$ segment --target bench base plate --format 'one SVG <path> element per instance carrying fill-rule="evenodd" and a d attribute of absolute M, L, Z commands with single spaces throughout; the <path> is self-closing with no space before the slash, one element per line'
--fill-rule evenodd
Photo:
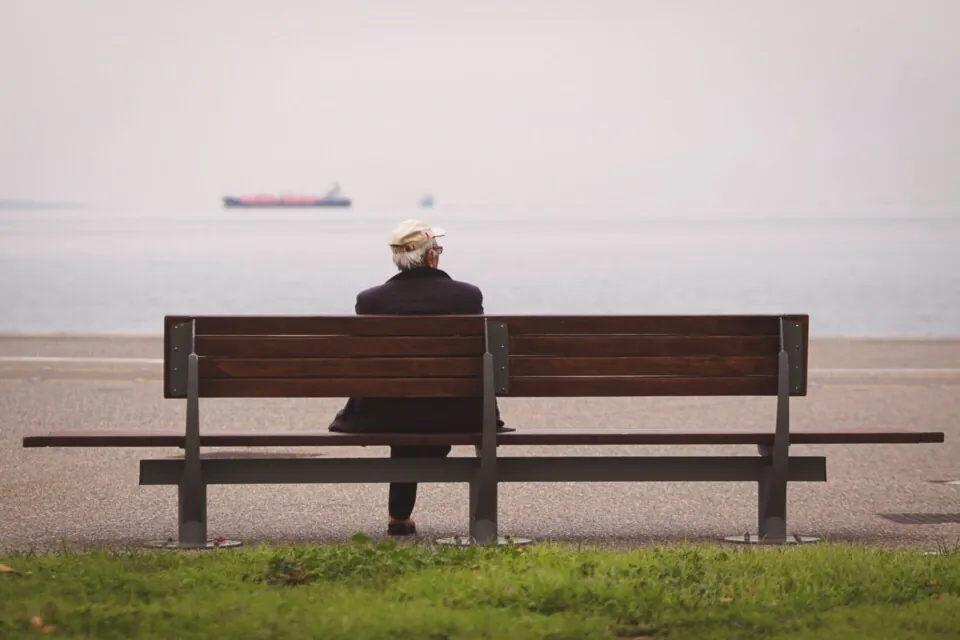
<path fill-rule="evenodd" d="M 171 539 L 163 541 L 158 541 L 146 543 L 147 548 L 178 550 L 209 550 L 213 549 L 238 547 L 242 545 L 242 541 L 225 539 L 209 540 L 202 544 L 184 543 Z"/>
<path fill-rule="evenodd" d="M 753 545 L 756 544 L 806 544 L 815 543 L 820 540 L 818 537 L 797 535 L 793 534 L 788 534 L 784 542 L 780 543 L 766 542 L 757 534 L 745 534 L 736 536 L 725 536 L 724 541 L 732 543 Z"/>
<path fill-rule="evenodd" d="M 477 545 L 476 540 L 470 536 L 453 536 L 453 537 L 438 539 L 437 544 L 448 546 L 468 547 Z M 506 536 L 498 536 L 497 546 L 524 546 L 533 542 L 530 538 Z"/>

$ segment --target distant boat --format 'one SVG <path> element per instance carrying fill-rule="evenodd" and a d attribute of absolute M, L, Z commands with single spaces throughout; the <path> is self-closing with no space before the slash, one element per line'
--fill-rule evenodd
<path fill-rule="evenodd" d="M 420 207 L 427 208 L 434 206 L 434 197 L 430 194 L 426 194 L 420 199 L 419 203 Z"/>
<path fill-rule="evenodd" d="M 236 196 L 223 196 L 224 207 L 350 207 L 352 203 L 351 199 L 341 195 L 339 183 L 335 183 L 332 189 L 322 196 L 294 194 L 283 194 L 277 195 L 263 194 Z"/>

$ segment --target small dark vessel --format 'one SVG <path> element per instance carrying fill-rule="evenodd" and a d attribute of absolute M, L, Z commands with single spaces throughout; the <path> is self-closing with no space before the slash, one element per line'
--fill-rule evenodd
<path fill-rule="evenodd" d="M 223 197 L 224 207 L 350 207 L 352 203 L 351 199 L 341 195 L 338 182 L 332 189 L 322 196 L 318 196 L 294 194 L 284 194 L 276 195 L 264 194 Z"/>

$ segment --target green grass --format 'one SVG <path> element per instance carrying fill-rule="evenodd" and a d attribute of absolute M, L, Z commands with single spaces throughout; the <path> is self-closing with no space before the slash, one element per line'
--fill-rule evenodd
<path fill-rule="evenodd" d="M 360 539 L 351 544 L 325 547 L 266 547 L 196 552 L 67 553 L 0 557 L 0 562 L 20 573 L 0 573 L 0 638 L 58 637 L 71 638 L 315 638 L 451 640 L 460 638 L 549 639 L 682 638 L 715 639 L 754 638 L 868 638 L 873 639 L 960 638 L 960 552 L 928 557 L 916 551 L 889 551 L 849 546 L 720 549 L 701 546 L 653 550 L 607 551 L 537 544 L 526 548 L 454 548 L 379 544 Z"/>

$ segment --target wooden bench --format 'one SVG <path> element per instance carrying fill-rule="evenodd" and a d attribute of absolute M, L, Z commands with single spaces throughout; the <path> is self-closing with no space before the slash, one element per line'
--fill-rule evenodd
<path fill-rule="evenodd" d="M 886 429 L 790 431 L 790 398 L 807 394 L 808 316 L 531 316 L 165 317 L 164 397 L 186 399 L 186 430 L 165 432 L 116 431 L 55 433 L 24 437 L 24 447 L 183 447 L 183 457 L 140 460 L 140 484 L 179 486 L 179 546 L 206 546 L 206 487 L 213 484 L 451 482 L 469 484 L 470 535 L 481 543 L 497 538 L 498 484 L 506 482 L 750 481 L 758 483 L 758 540 L 773 544 L 787 541 L 787 483 L 826 481 L 826 457 L 789 455 L 793 444 L 943 443 L 943 432 Z M 200 398 L 351 397 L 483 397 L 483 433 L 475 435 L 336 434 L 324 431 L 200 432 Z M 526 430 L 506 413 L 503 419 L 518 432 L 496 434 L 496 397 L 697 396 L 769 396 L 776 399 L 775 423 L 767 430 L 609 430 L 586 425 L 580 430 Z M 201 455 L 201 447 L 382 446 L 391 445 L 473 445 L 478 457 L 415 460 L 379 458 L 219 455 Z M 757 445 L 757 455 L 571 457 L 567 456 L 497 457 L 498 448 L 515 445 Z M 332 416 L 318 416 L 325 425 Z"/>

